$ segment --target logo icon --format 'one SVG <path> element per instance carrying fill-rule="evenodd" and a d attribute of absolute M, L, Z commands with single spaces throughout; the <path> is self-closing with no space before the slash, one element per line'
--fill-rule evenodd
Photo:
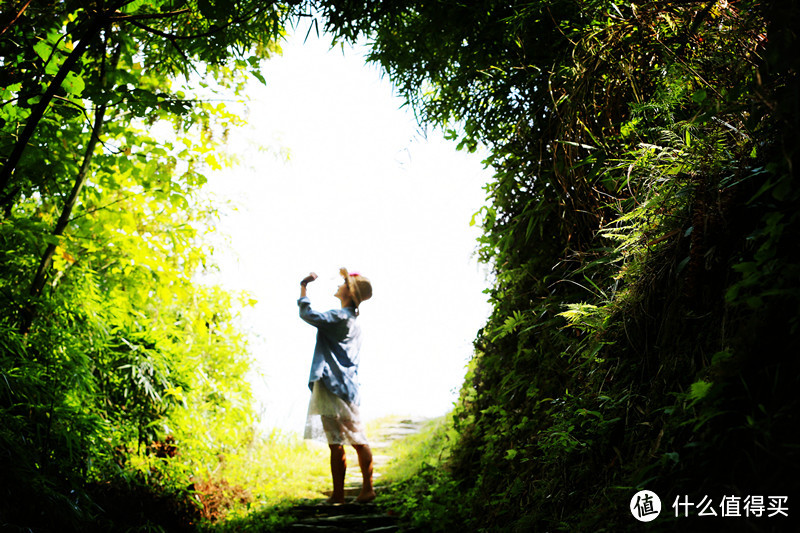
<path fill-rule="evenodd" d="M 661 502 L 656 493 L 648 490 L 643 490 L 636 493 L 632 498 L 630 504 L 630 508 L 631 512 L 636 519 L 642 522 L 649 522 L 657 518 L 661 510 Z"/>

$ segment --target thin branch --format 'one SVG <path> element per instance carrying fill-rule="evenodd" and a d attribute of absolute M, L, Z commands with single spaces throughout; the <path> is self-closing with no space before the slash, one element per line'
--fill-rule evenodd
<path fill-rule="evenodd" d="M 4 107 L 7 105 L 19 100 L 21 98 L 18 96 L 4 102 L 0 102 L 0 108 Z"/>
<path fill-rule="evenodd" d="M 59 51 L 57 46 L 66 39 L 68 34 L 62 34 L 59 38 L 53 45 L 50 53 L 47 59 L 43 64 L 43 68 L 47 69 L 46 68 L 50 62 Z"/>
<path fill-rule="evenodd" d="M 105 150 L 109 153 L 113 155 L 117 155 L 124 152 L 124 149 L 116 146 L 108 142 L 101 139 L 99 142 Z M 119 116 L 121 115 L 116 115 Z"/>
<path fill-rule="evenodd" d="M 124 21 L 141 20 L 160 19 L 167 18 L 186 13 L 191 12 L 192 9 L 186 8 L 181 10 L 165 13 L 144 14 L 136 15 L 127 15 L 118 11 L 115 13 L 119 13 L 110 17 L 110 21 Z"/>
<path fill-rule="evenodd" d="M 189 40 L 212 36 L 213 35 L 234 25 L 248 20 L 253 14 L 249 14 L 238 18 L 233 19 L 227 23 L 221 26 L 213 27 L 206 31 L 198 34 L 188 35 L 177 35 L 164 32 L 151 27 L 134 20 L 126 20 L 151 33 L 171 40 L 174 39 Z"/>
<path fill-rule="evenodd" d="M 89 209 L 69 219 L 70 223 L 81 218 L 99 211 L 107 209 L 111 206 L 118 203 L 129 199 L 132 195 L 127 195 L 115 200 L 101 206 L 95 208 Z"/>
<path fill-rule="evenodd" d="M 75 107 L 82 112 L 87 119 L 87 121 L 91 121 L 91 120 L 85 107 L 67 98 L 57 95 L 53 99 L 59 100 L 67 104 L 71 105 Z"/>
<path fill-rule="evenodd" d="M 20 8 L 20 10 L 14 17 L 0 32 L 0 37 L 9 29 L 14 25 L 19 18 L 29 6 L 32 0 L 28 0 L 25 5 Z"/>
<path fill-rule="evenodd" d="M 135 20 L 127 20 L 132 24 L 150 33 L 167 39 L 180 54 L 188 65 L 192 63 L 190 59 L 178 45 L 175 41 L 178 37 L 174 35 L 164 32 L 157 30 Z"/>

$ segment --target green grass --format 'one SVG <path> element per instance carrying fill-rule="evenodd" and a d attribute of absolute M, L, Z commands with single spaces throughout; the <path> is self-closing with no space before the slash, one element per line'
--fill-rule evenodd
<path fill-rule="evenodd" d="M 213 477 L 225 481 L 228 486 L 237 488 L 224 503 L 227 510 L 223 518 L 213 523 L 209 522 L 202 529 L 209 532 L 242 531 L 263 531 L 286 520 L 279 518 L 283 510 L 304 499 L 320 499 L 330 483 L 329 454 L 327 446 L 316 442 L 304 441 L 300 436 L 275 430 L 270 434 L 254 440 L 244 453 L 227 456 Z"/>
<path fill-rule="evenodd" d="M 224 517 L 204 525 L 201 529 L 208 533 L 266 531 L 287 523 L 286 509 L 303 501 L 321 499 L 330 488 L 329 453 L 325 444 L 303 440 L 299 435 L 274 432 L 254 441 L 244 453 L 227 456 L 214 476 L 225 480 L 228 486 L 239 490 L 229 490 L 230 496 L 226 502 L 228 509 Z M 420 432 L 375 448 L 374 453 L 391 457 L 388 464 L 376 468 L 376 485 L 385 487 L 389 485 L 407 485 L 423 470 L 437 469 L 448 456 L 449 444 L 456 435 L 449 422 L 450 416 L 424 421 Z M 402 416 L 388 416 L 367 423 L 367 434 L 371 442 L 378 443 L 381 435 L 387 428 L 404 420 Z M 412 501 L 389 490 L 379 491 L 378 503 L 400 508 Z M 348 479 L 359 479 L 358 463 L 353 448 L 346 447 L 348 458 Z M 236 498 L 244 494 L 246 498 Z"/>
<path fill-rule="evenodd" d="M 387 484 L 405 481 L 415 476 L 419 470 L 426 466 L 437 467 L 449 456 L 449 444 L 454 441 L 456 434 L 449 422 L 450 416 L 446 415 L 441 417 L 430 419 L 424 422 L 419 433 L 413 434 L 401 439 L 393 440 L 388 447 L 376 450 L 376 453 L 386 454 L 392 458 L 386 467 L 381 471 L 380 484 Z M 402 421 L 403 417 L 391 416 L 376 420 L 368 424 L 368 435 L 378 435 L 384 428 Z"/>
<path fill-rule="evenodd" d="M 397 513 L 406 526 L 417 527 L 427 531 L 451 531 L 459 528 L 464 503 L 460 487 L 451 477 L 447 464 L 452 449 L 458 436 L 452 424 L 452 416 L 449 414 L 426 422 L 418 433 L 393 442 L 384 452 L 393 458 L 386 467 L 381 479 L 382 483 L 390 486 L 379 495 L 377 502 Z"/>

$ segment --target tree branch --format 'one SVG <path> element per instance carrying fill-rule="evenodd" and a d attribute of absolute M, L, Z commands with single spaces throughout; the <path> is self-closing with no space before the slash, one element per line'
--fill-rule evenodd
<path fill-rule="evenodd" d="M 95 148 L 98 143 L 106 109 L 106 104 L 102 103 L 95 111 L 95 117 L 90 139 L 85 151 L 81 167 L 76 178 L 71 191 L 62 210 L 59 218 L 51 236 L 57 237 L 62 235 L 69 222 L 72 211 L 86 180 Z M 44 285 L 47 272 L 57 245 L 50 243 L 47 248 L 41 260 L 30 289 L 30 295 L 34 297 L 39 296 Z"/>
<path fill-rule="evenodd" d="M 165 13 L 144 14 L 138 15 L 127 15 L 118 11 L 113 15 L 108 18 L 112 21 L 122 21 L 143 20 L 167 18 L 186 13 L 191 12 L 191 9 L 187 8 L 183 9 Z"/>
<path fill-rule="evenodd" d="M 189 58 L 177 44 L 175 40 L 179 37 L 174 35 L 164 32 L 157 30 L 135 20 L 127 20 L 132 24 L 152 34 L 157 35 L 161 37 L 166 38 L 181 55 L 187 64 L 191 64 L 191 60 Z"/>
<path fill-rule="evenodd" d="M 98 207 L 93 208 L 76 215 L 69 220 L 70 223 L 74 221 L 89 215 L 109 208 L 109 207 L 118 203 L 129 199 L 131 195 L 124 195 L 122 197 Z"/>
<path fill-rule="evenodd" d="M 29 6 L 32 0 L 27 0 L 24 6 L 22 6 L 17 14 L 13 18 L 0 32 L 0 37 L 9 29 L 14 25 L 19 18 Z"/>

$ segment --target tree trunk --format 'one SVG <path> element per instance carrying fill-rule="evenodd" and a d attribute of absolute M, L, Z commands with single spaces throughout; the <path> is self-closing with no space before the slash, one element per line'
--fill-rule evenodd
<path fill-rule="evenodd" d="M 69 195 L 63 207 L 59 218 L 52 232 L 52 236 L 57 237 L 61 236 L 68 225 L 75 205 L 88 176 L 95 149 L 98 143 L 108 105 L 106 99 L 95 108 L 94 120 L 89 140 L 87 144 L 82 163 Z M 49 243 L 41 259 L 29 291 L 32 300 L 40 296 L 44 287 L 53 256 L 57 247 L 56 243 Z M 21 330 L 24 334 L 28 332 L 36 315 L 32 305 L 26 311 Z M 121 51 L 122 45 L 118 45 L 111 62 L 112 68 L 116 68 Z M 101 85 L 105 88 L 106 82 L 105 67 L 101 75 Z"/>
<path fill-rule="evenodd" d="M 74 206 L 85 183 L 92 157 L 98 142 L 105 115 L 107 104 L 103 103 L 96 108 L 94 122 L 90 139 L 85 152 L 81 167 L 52 234 L 55 237 L 61 236 L 68 225 Z M 39 265 L 30 290 L 30 296 L 35 297 L 40 295 L 45 283 L 46 278 L 57 244 L 49 243 Z"/>

